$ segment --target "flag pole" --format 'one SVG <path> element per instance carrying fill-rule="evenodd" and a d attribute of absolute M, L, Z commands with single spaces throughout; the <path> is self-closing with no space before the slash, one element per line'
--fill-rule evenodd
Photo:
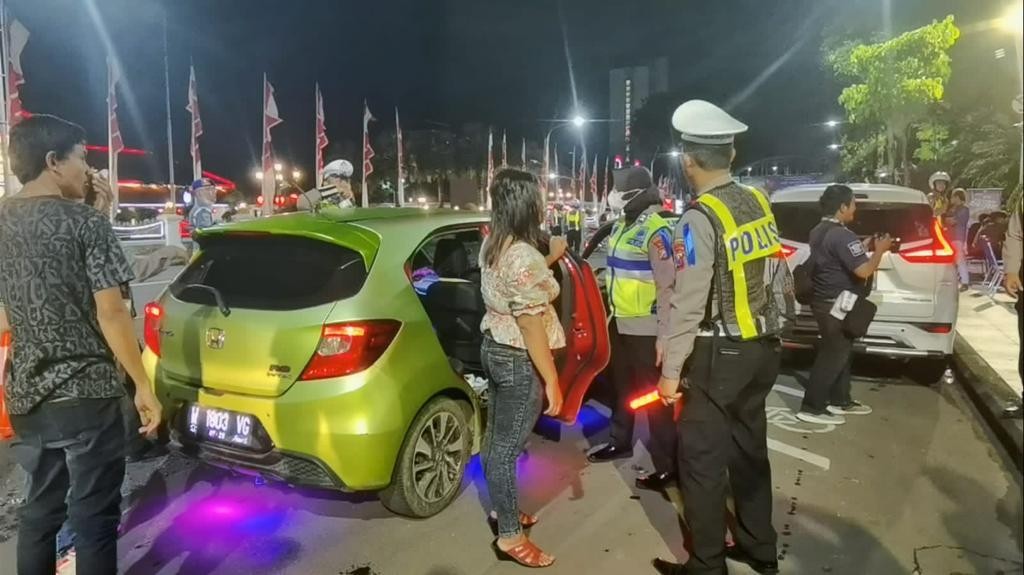
<path fill-rule="evenodd" d="M 361 172 L 361 191 L 362 207 L 366 208 L 369 207 L 366 171 L 366 149 L 368 138 L 368 122 L 367 118 L 368 106 L 366 101 L 364 98 L 363 131 L 362 169 Z"/>
<path fill-rule="evenodd" d="M 0 47 L 3 53 L 2 72 L 2 78 L 3 110 L 0 114 L 0 141 L 3 165 L 3 188 L 0 192 L 0 199 L 10 192 L 12 179 L 9 163 L 8 148 L 8 140 L 10 125 L 8 116 L 10 107 L 9 103 L 8 84 L 9 63 L 10 59 L 8 36 L 8 24 L 6 0 L 0 0 Z"/>
<path fill-rule="evenodd" d="M 172 130 L 171 103 L 169 72 L 168 43 L 167 20 L 167 16 L 165 11 L 163 21 L 163 57 L 165 82 L 166 124 L 168 155 L 168 183 L 170 184 L 171 202 L 175 201 L 174 183 L 175 185 L 174 160 Z"/>

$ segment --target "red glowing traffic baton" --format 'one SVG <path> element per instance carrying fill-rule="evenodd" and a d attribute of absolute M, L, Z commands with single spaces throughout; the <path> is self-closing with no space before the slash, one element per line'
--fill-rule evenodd
<path fill-rule="evenodd" d="M 661 397 L 657 390 L 653 390 L 630 400 L 629 405 L 630 409 L 635 411 L 653 403 L 660 401 Z"/>

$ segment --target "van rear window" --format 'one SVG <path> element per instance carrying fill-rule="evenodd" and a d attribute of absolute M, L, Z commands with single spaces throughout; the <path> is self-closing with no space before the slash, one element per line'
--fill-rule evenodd
<path fill-rule="evenodd" d="M 200 254 L 170 287 L 171 293 L 180 300 L 203 305 L 217 305 L 209 290 L 186 289 L 195 284 L 216 288 L 230 308 L 269 310 L 293 310 L 311 307 L 351 297 L 359 292 L 366 280 L 368 271 L 362 257 L 357 251 L 325 242 L 299 237 L 227 234 L 205 239 Z"/>
<path fill-rule="evenodd" d="M 857 202 L 857 209 L 854 222 L 848 227 L 861 237 L 877 234 L 886 233 L 899 238 L 904 243 L 930 239 L 933 218 L 932 211 L 928 205 L 918 204 L 865 202 Z M 820 210 L 816 202 L 784 202 L 771 205 L 777 221 L 782 239 L 807 244 L 810 232 L 821 220 Z"/>

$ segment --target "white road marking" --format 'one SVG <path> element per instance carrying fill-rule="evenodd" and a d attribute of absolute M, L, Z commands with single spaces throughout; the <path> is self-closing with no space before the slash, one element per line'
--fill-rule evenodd
<path fill-rule="evenodd" d="M 776 384 L 773 386 L 773 390 L 780 393 L 790 395 L 794 397 L 803 398 L 805 394 L 804 390 L 799 389 L 780 384 Z"/>
<path fill-rule="evenodd" d="M 831 463 L 829 458 L 805 450 L 770 438 L 767 438 L 767 447 L 771 450 L 799 459 L 828 471 L 830 468 Z"/>

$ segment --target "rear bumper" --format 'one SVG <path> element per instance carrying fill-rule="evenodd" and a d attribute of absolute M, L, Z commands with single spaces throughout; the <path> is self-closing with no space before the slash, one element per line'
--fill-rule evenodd
<path fill-rule="evenodd" d="M 331 469 L 322 460 L 307 454 L 300 454 L 277 449 L 273 449 L 266 453 L 256 454 L 214 444 L 195 442 L 176 432 L 172 432 L 172 438 L 183 455 L 196 458 L 211 465 L 243 474 L 257 476 L 290 484 L 341 490 L 351 491 Z"/>
<path fill-rule="evenodd" d="M 894 358 L 910 358 L 941 359 L 952 355 L 955 338 L 955 324 L 948 333 L 931 333 L 914 324 L 898 322 L 877 321 L 870 324 L 867 336 L 854 341 L 854 353 Z M 783 346 L 789 349 L 812 349 L 819 338 L 817 325 L 812 318 L 802 316 L 795 325 L 789 326 L 783 333 Z"/>

